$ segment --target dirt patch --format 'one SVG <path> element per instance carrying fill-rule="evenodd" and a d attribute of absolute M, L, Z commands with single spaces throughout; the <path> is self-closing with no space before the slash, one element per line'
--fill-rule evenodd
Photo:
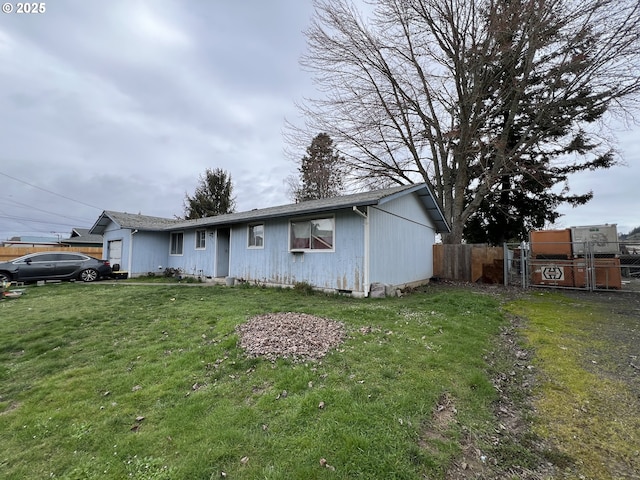
<path fill-rule="evenodd" d="M 452 423 L 455 422 L 455 416 L 457 412 L 453 399 L 445 392 L 440 398 L 433 412 L 429 423 L 424 425 L 421 429 L 418 445 L 424 450 L 431 451 L 431 443 L 435 441 L 446 442 L 446 433 Z"/>
<path fill-rule="evenodd" d="M 550 459 L 553 455 L 551 447 L 542 440 L 530 434 L 534 413 L 531 401 L 533 387 L 536 381 L 536 373 L 531 364 L 533 353 L 522 348 L 522 341 L 519 331 L 523 320 L 511 315 L 509 325 L 503 327 L 500 334 L 495 340 L 493 348 L 485 357 L 493 384 L 499 397 L 494 405 L 494 423 L 489 432 L 481 433 L 463 430 L 461 440 L 461 455 L 452 464 L 446 474 L 446 480 L 461 480 L 474 479 L 495 480 L 509 478 L 516 478 L 520 480 L 539 480 L 553 478 L 558 469 Z M 513 298 L 513 292 L 509 292 L 509 297 Z"/>
<path fill-rule="evenodd" d="M 266 314 L 253 317 L 246 323 L 238 326 L 236 330 L 240 337 L 240 345 L 249 356 L 255 357 L 260 356 L 272 360 L 279 358 L 289 358 L 295 361 L 302 361 L 322 358 L 332 349 L 341 344 L 345 337 L 344 325 L 340 322 L 307 314 L 287 312 Z"/>

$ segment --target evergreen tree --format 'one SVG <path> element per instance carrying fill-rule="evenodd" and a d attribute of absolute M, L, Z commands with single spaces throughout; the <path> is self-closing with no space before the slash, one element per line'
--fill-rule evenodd
<path fill-rule="evenodd" d="M 185 219 L 194 219 L 207 217 L 230 213 L 233 213 L 235 209 L 235 199 L 232 195 L 233 191 L 233 187 L 231 176 L 225 171 L 219 168 L 213 170 L 208 168 L 205 173 L 199 177 L 199 183 L 193 196 L 185 195 L 185 201 L 184 205 L 185 213 Z"/>
<path fill-rule="evenodd" d="M 306 150 L 306 155 L 301 158 L 299 168 L 299 182 L 293 182 L 292 189 L 292 195 L 295 203 L 316 199 L 329 198 L 337 196 L 341 193 L 343 186 L 342 176 L 340 170 L 341 158 L 335 147 L 332 139 L 325 133 L 319 133 L 312 141 L 310 145 Z"/>

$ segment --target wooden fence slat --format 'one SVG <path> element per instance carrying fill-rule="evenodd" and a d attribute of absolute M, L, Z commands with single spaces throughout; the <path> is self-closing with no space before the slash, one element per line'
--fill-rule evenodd
<path fill-rule="evenodd" d="M 495 269 L 496 261 L 500 264 L 503 260 L 504 251 L 502 247 L 490 247 L 485 244 L 463 244 L 459 245 L 439 244 L 433 245 L 433 268 L 434 276 L 445 279 L 466 282 L 476 282 L 482 280 L 484 275 L 484 271 L 489 267 Z"/>

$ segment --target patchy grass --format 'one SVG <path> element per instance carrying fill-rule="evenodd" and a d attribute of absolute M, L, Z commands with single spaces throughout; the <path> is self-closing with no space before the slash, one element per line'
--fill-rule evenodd
<path fill-rule="evenodd" d="M 528 318 L 525 336 L 536 353 L 536 365 L 540 370 L 540 382 L 536 391 L 535 405 L 538 413 L 534 431 L 554 444 L 560 455 L 549 460 L 571 472 L 570 478 L 609 479 L 636 478 L 640 469 L 640 401 L 628 382 L 610 373 L 630 358 L 618 360 L 619 365 L 613 365 L 611 356 L 606 353 L 619 347 L 603 331 L 619 331 L 623 335 L 624 329 L 637 329 L 637 318 L 625 320 L 606 311 L 596 303 L 583 299 L 572 299 L 558 293 L 539 293 L 512 303 L 509 307 L 510 312 Z"/>
<path fill-rule="evenodd" d="M 0 303 L 0 477 L 10 479 L 34 478 L 95 479 L 213 479 L 223 475 L 236 479 L 335 478 L 441 478 L 461 451 L 461 438 L 469 432 L 489 432 L 493 423 L 492 404 L 497 395 L 486 372 L 485 352 L 504 321 L 498 302 L 491 296 L 459 289 L 378 300 L 302 294 L 293 290 L 170 285 L 138 286 L 123 283 L 65 284 L 31 287 L 23 297 Z M 349 338 L 321 361 L 302 363 L 246 358 L 237 345 L 235 326 L 258 314 L 291 311 L 318 315 L 345 322 Z"/>

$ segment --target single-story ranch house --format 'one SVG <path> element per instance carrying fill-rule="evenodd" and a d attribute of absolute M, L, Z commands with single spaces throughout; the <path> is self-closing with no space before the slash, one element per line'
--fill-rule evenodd
<path fill-rule="evenodd" d="M 92 234 L 103 235 L 103 247 L 110 262 L 128 272 L 131 278 L 170 268 L 179 269 L 185 274 L 208 278 L 233 278 L 273 285 L 291 286 L 298 282 L 306 282 L 316 288 L 350 293 L 356 296 L 368 296 L 371 284 L 378 283 L 400 287 L 425 283 L 433 274 L 433 245 L 437 233 L 449 232 L 449 227 L 427 184 L 418 184 L 354 194 L 192 220 L 178 220 L 109 211 L 104 211 L 90 230 Z"/>

